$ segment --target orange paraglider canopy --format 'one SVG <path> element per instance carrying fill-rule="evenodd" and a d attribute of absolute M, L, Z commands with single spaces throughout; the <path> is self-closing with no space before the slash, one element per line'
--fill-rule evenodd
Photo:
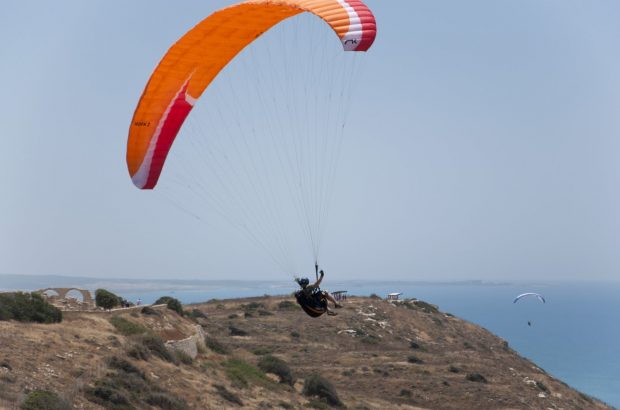
<path fill-rule="evenodd" d="M 139 189 L 151 189 L 156 185 L 168 153 L 177 134 L 196 101 L 221 70 L 245 47 L 266 31 L 283 20 L 304 12 L 313 13 L 328 23 L 341 40 L 345 51 L 366 51 L 373 43 L 376 33 L 375 19 L 371 12 L 360 0 L 251 0 L 219 10 L 202 21 L 177 41 L 169 50 L 158 65 L 147 84 L 135 112 L 130 126 L 126 157 L 129 172 L 134 183 Z"/>

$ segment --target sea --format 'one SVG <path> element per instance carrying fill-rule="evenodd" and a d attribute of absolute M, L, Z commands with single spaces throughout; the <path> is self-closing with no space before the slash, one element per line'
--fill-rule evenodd
<path fill-rule="evenodd" d="M 620 282 L 491 283 L 480 281 L 448 282 L 341 282 L 325 281 L 324 285 L 329 291 L 346 290 L 349 295 L 366 296 L 374 294 L 384 297 L 389 293 L 402 293 L 401 298 L 417 298 L 439 306 L 441 310 L 481 326 L 506 340 L 513 349 L 550 374 L 583 393 L 597 398 L 616 408 L 620 408 L 620 355 L 618 349 L 620 345 Z M 209 300 L 269 295 L 288 295 L 295 290 L 293 282 L 182 281 L 151 281 L 148 288 L 140 285 L 143 281 L 129 283 L 107 279 L 104 287 L 133 302 L 151 303 L 163 295 L 175 297 L 185 304 L 204 302 Z M 536 292 L 544 296 L 546 304 L 532 296 L 513 303 L 515 296 L 527 292 Z M 96 287 L 94 283 L 83 283 L 86 288 Z"/>

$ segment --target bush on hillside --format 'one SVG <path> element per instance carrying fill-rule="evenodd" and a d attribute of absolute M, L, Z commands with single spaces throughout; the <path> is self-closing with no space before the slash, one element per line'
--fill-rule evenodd
<path fill-rule="evenodd" d="M 474 382 L 487 383 L 487 379 L 485 377 L 478 373 L 471 373 L 466 376 L 466 380 Z"/>
<path fill-rule="evenodd" d="M 192 318 L 196 319 L 200 318 L 205 319 L 207 318 L 207 315 L 202 311 L 198 309 L 192 309 L 190 313 L 189 314 Z"/>
<path fill-rule="evenodd" d="M 167 361 L 174 364 L 178 364 L 178 360 L 166 347 L 162 339 L 158 336 L 152 334 L 148 334 L 141 337 L 140 342 L 143 346 L 147 348 L 154 356 L 158 357 L 163 360 Z"/>
<path fill-rule="evenodd" d="M 439 311 L 436 307 L 426 302 L 419 300 L 417 300 L 413 302 L 417 307 L 421 308 L 424 312 L 429 313 L 438 313 Z"/>
<path fill-rule="evenodd" d="M 161 313 L 151 307 L 147 306 L 146 306 L 141 309 L 141 313 L 145 315 L 152 316 L 161 316 Z"/>
<path fill-rule="evenodd" d="M 409 356 L 408 357 L 408 362 L 410 363 L 417 364 L 421 364 L 424 362 L 416 356 L 412 355 L 411 355 Z"/>
<path fill-rule="evenodd" d="M 53 392 L 45 390 L 36 390 L 29 393 L 26 397 L 20 408 L 23 410 L 67 410 L 72 409 L 72 406 Z"/>
<path fill-rule="evenodd" d="M 188 408 L 184 401 L 168 393 L 162 392 L 155 392 L 147 396 L 145 400 L 150 405 L 166 410 L 182 410 Z"/>
<path fill-rule="evenodd" d="M 58 323 L 62 321 L 62 312 L 57 308 L 48 303 L 39 293 L 33 293 L 16 292 L 14 293 L 6 293 L 0 294 L 0 320 L 14 320 L 22 322 L 53 323 Z"/>
<path fill-rule="evenodd" d="M 132 358 L 139 360 L 148 361 L 151 355 L 149 349 L 142 344 L 138 343 L 133 343 L 127 350 L 127 355 Z"/>
<path fill-rule="evenodd" d="M 125 336 L 129 336 L 142 334 L 148 332 L 147 328 L 139 324 L 133 322 L 121 316 L 112 316 L 109 321 L 119 332 Z"/>
<path fill-rule="evenodd" d="M 232 336 L 247 336 L 248 334 L 248 332 L 244 330 L 239 328 L 232 325 L 229 325 L 229 329 L 231 337 Z"/>
<path fill-rule="evenodd" d="M 95 292 L 95 298 L 96 306 L 100 307 L 104 309 L 109 310 L 117 306 L 119 306 L 121 301 L 117 295 L 104 289 L 97 289 Z"/>
<path fill-rule="evenodd" d="M 107 360 L 109 371 L 104 377 L 98 380 L 91 386 L 84 389 L 85 397 L 90 401 L 108 409 L 121 410 L 139 408 L 148 408 L 155 406 L 161 409 L 178 410 L 184 410 L 188 408 L 185 402 L 181 399 L 176 397 L 151 380 L 139 369 L 123 358 L 113 357 Z"/>
<path fill-rule="evenodd" d="M 234 385 L 239 388 L 246 388 L 252 383 L 260 383 L 264 385 L 270 381 L 262 371 L 251 364 L 237 358 L 231 358 L 224 365 L 228 377 L 233 384 Z"/>
<path fill-rule="evenodd" d="M 107 364 L 110 369 L 120 370 L 128 374 L 134 374 L 138 376 L 143 379 L 145 379 L 144 373 L 137 368 L 128 361 L 122 358 L 115 356 L 113 356 L 107 359 Z"/>
<path fill-rule="evenodd" d="M 260 358 L 258 363 L 258 367 L 263 371 L 267 373 L 271 373 L 276 375 L 280 378 L 280 383 L 287 384 L 293 387 L 295 381 L 290 368 L 286 362 L 272 355 L 268 354 Z"/>
<path fill-rule="evenodd" d="M 177 299 L 173 298 L 169 296 L 165 296 L 161 297 L 154 303 L 155 305 L 160 304 L 166 304 L 168 309 L 175 311 L 175 312 L 181 316 L 184 316 L 184 313 L 182 303 Z"/>
<path fill-rule="evenodd" d="M 303 389 L 303 394 L 306 396 L 315 396 L 325 400 L 330 405 L 336 407 L 342 407 L 343 405 L 342 401 L 340 400 L 334 387 L 329 381 L 316 373 L 314 373 L 306 378 Z"/>

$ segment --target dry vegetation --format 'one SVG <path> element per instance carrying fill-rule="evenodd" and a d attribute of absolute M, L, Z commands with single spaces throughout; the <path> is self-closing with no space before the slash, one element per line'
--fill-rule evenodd
<path fill-rule="evenodd" d="M 61 324 L 26 324 L 14 322 L 0 322 L 0 408 L 19 408 L 31 391 L 47 391 L 57 394 L 60 403 L 71 403 L 74 408 L 97 409 L 105 408 L 220 409 L 241 407 L 267 409 L 329 408 L 370 409 L 462 409 L 466 408 L 493 409 L 604 409 L 605 405 L 572 389 L 513 352 L 505 342 L 481 328 L 441 312 L 432 305 L 421 303 L 391 304 L 378 299 L 351 298 L 336 317 L 309 318 L 286 298 L 266 297 L 212 302 L 189 307 L 192 314 L 182 317 L 167 309 L 141 312 L 137 309 L 119 314 L 70 313 Z M 165 351 L 163 340 L 181 340 L 194 333 L 196 322 L 201 324 L 207 335 L 206 342 L 195 359 Z M 46 393 L 36 393 L 35 398 L 46 397 Z"/>

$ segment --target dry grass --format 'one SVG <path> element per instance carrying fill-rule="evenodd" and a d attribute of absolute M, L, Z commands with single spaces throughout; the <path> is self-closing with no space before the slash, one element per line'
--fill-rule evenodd
<path fill-rule="evenodd" d="M 110 356 L 126 360 L 151 383 L 162 388 L 144 401 L 169 406 L 175 397 L 182 397 L 190 408 L 205 409 L 234 408 L 242 403 L 245 408 L 296 408 L 329 406 L 326 402 L 302 394 L 304 384 L 311 374 L 319 373 L 329 381 L 346 408 L 391 409 L 438 408 L 564 408 L 605 409 L 603 404 L 564 385 L 505 347 L 504 341 L 478 327 L 454 317 L 448 317 L 422 304 L 414 304 L 412 309 L 398 307 L 381 300 L 351 297 L 337 317 L 309 318 L 294 305 L 290 297 L 225 300 L 188 307 L 205 313 L 204 327 L 209 339 L 224 347 L 226 354 L 214 352 L 213 344 L 189 364 L 179 365 L 164 360 L 151 353 L 147 360 L 131 359 L 127 353 L 137 341 L 136 336 L 124 336 L 109 322 L 110 314 L 74 313 L 66 316 L 64 323 L 47 325 L 0 322 L 0 408 L 16 407 L 28 389 L 41 389 L 53 391 L 77 408 L 94 409 L 103 408 L 86 399 L 83 392 L 107 375 Z M 165 340 L 182 340 L 195 332 L 195 323 L 163 308 L 160 315 L 120 315 Z M 258 369 L 259 361 L 268 353 L 286 363 L 297 380 L 292 386 Z M 483 374 L 488 383 L 468 381 L 467 374 Z M 231 322 L 247 334 L 241 336 L 231 335 Z M 411 363 L 407 360 L 413 353 L 422 363 Z M 256 313 L 251 317 L 243 318 L 243 312 Z M 227 317 L 233 314 L 238 315 L 234 321 Z M 1 366 L 6 361 L 11 369 Z"/>

